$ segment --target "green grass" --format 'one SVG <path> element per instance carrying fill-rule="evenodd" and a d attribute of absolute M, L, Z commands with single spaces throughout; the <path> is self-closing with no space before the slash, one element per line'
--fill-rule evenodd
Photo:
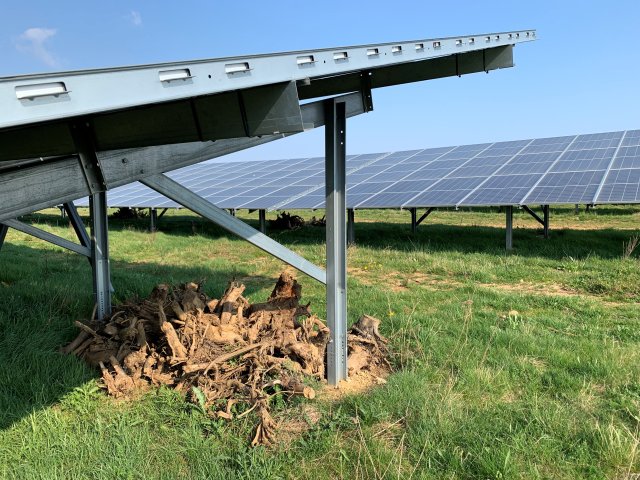
<path fill-rule="evenodd" d="M 106 397 L 98 387 L 98 373 L 56 350 L 75 336 L 73 321 L 88 317 L 92 308 L 90 268 L 85 259 L 11 230 L 0 254 L 0 478 L 551 478 L 621 478 L 640 471 L 637 449 L 640 438 L 640 262 L 637 252 L 623 260 L 623 243 L 639 233 L 640 207 L 600 207 L 589 214 L 569 207 L 552 209 L 552 239 L 541 239 L 537 224 L 522 212 L 515 213 L 514 253 L 504 252 L 504 216 L 495 210 L 434 212 L 412 237 L 406 211 L 356 211 L 357 245 L 349 249 L 349 322 L 364 313 L 379 317 L 391 342 L 396 373 L 369 394 L 349 396 L 334 404 L 325 399 L 278 406 L 278 419 L 304 421 L 303 411 L 313 405 L 321 419 L 302 434 L 273 449 L 247 447 L 254 419 L 249 416 L 231 425 L 207 418 L 171 390 L 157 389 L 135 402 L 120 402 Z M 218 296 L 231 277 L 245 282 L 250 300 L 266 299 L 283 264 L 199 218 L 182 212 L 169 212 L 160 221 L 161 231 L 149 234 L 147 221 L 111 221 L 110 245 L 116 301 L 147 294 L 156 283 L 206 279 L 206 292 Z M 324 228 L 310 227 L 292 232 L 271 232 L 271 236 L 316 263 L 324 263 Z M 72 239 L 72 229 L 52 211 L 26 218 L 51 232 Z M 323 317 L 324 287 L 301 274 L 304 299 Z M 240 216 L 257 226 L 257 214 Z"/>

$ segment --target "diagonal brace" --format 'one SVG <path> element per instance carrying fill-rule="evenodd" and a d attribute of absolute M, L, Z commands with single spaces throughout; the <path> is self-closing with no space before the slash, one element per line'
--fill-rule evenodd
<path fill-rule="evenodd" d="M 545 223 L 543 219 L 537 214 L 532 209 L 525 205 L 522 205 L 522 209 L 530 215 L 538 222 L 545 227 Z"/>
<path fill-rule="evenodd" d="M 58 236 L 19 221 L 14 219 L 10 219 L 3 222 L 6 226 L 43 240 L 53 244 L 72 251 L 90 258 L 91 256 L 91 250 L 87 247 L 77 244 Z"/>
<path fill-rule="evenodd" d="M 317 266 L 268 237 L 242 221 L 232 216 L 222 209 L 209 202 L 163 174 L 156 174 L 139 180 L 144 184 L 187 208 L 246 240 L 255 246 L 276 257 L 320 282 L 326 285 L 326 271 Z"/>
<path fill-rule="evenodd" d="M 416 220 L 416 227 L 422 223 L 435 209 L 435 207 L 429 207 L 426 211 L 420 218 Z"/>

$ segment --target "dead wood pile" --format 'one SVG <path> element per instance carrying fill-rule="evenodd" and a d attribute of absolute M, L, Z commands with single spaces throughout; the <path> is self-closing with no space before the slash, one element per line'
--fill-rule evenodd
<path fill-rule="evenodd" d="M 277 215 L 276 219 L 268 221 L 270 229 L 283 230 L 295 230 L 301 228 L 306 224 L 303 218 L 297 215 L 292 215 L 287 212 L 283 212 Z"/>
<path fill-rule="evenodd" d="M 256 411 L 258 422 L 251 445 L 268 445 L 274 442 L 276 424 L 269 411 L 269 399 L 275 395 L 315 397 L 315 391 L 309 384 L 311 379 L 323 380 L 325 371 L 325 353 L 330 334 L 328 327 L 316 316 L 311 314 L 309 305 L 300 305 L 301 285 L 285 271 L 280 277 L 267 302 L 250 304 L 242 295 L 246 286 L 232 281 L 220 299 L 210 299 L 203 293 L 201 284 L 189 283 L 174 287 L 164 284 L 157 285 L 146 300 L 125 303 L 115 308 L 111 317 L 105 321 L 88 325 L 76 322 L 81 331 L 77 338 L 64 348 L 63 352 L 75 354 L 100 369 L 105 388 L 113 397 L 128 397 L 148 385 L 167 385 L 187 394 L 194 403 L 199 404 L 211 415 L 229 420 Z M 361 369 L 376 368 L 386 363 L 386 341 L 378 332 L 379 320 L 364 315 L 349 331 L 348 339 L 350 376 Z"/>

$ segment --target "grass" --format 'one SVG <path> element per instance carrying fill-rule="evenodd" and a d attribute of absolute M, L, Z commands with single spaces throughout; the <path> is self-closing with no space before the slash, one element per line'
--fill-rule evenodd
<path fill-rule="evenodd" d="M 640 471 L 638 451 L 640 420 L 640 259 L 630 244 L 638 235 L 639 207 L 600 207 L 589 214 L 569 207 L 552 209 L 552 239 L 543 240 L 535 222 L 523 213 L 515 214 L 514 253 L 504 253 L 504 216 L 495 210 L 434 212 L 412 237 L 407 211 L 356 211 L 357 245 L 349 249 L 349 322 L 366 312 L 383 320 L 382 332 L 391 339 L 396 371 L 384 386 L 331 403 L 326 399 L 279 406 L 278 419 L 305 424 L 305 408 L 317 409 L 320 420 L 276 449 L 248 448 L 252 417 L 231 425 L 208 418 L 169 389 L 158 389 L 129 404 L 108 399 L 98 387 L 97 374 L 76 359 L 58 354 L 57 349 L 74 336 L 73 320 L 86 318 L 92 309 L 90 268 L 81 257 L 10 230 L 0 258 L 0 478 L 500 478 L 627 478 Z M 149 234 L 147 220 L 111 222 L 110 244 L 116 301 L 148 293 L 156 283 L 206 279 L 206 291 L 218 295 L 231 277 L 244 281 L 251 300 L 266 298 L 283 264 L 193 215 L 170 211 L 160 222 L 161 231 Z M 319 264 L 324 262 L 323 228 L 311 227 L 292 232 L 272 232 L 272 237 Z M 74 231 L 52 211 L 26 218 L 46 230 L 71 239 Z M 301 274 L 304 298 L 321 317 L 324 310 L 324 289 Z M 257 214 L 242 216 L 257 226 Z"/>

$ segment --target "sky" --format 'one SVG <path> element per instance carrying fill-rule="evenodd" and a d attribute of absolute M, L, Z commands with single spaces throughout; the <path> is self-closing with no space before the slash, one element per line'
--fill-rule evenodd
<path fill-rule="evenodd" d="M 514 50 L 515 68 L 378 89 L 373 93 L 374 111 L 349 120 L 347 128 L 347 150 L 349 154 L 393 151 L 640 128 L 640 0 L 479 1 L 460 0 L 456 2 L 412 1 L 286 1 L 254 2 L 118 0 L 100 1 L 0 0 L 0 76 L 172 61 L 456 36 L 514 30 L 537 29 L 537 41 L 518 45 Z M 323 128 L 230 155 L 233 161 L 323 156 Z"/>

